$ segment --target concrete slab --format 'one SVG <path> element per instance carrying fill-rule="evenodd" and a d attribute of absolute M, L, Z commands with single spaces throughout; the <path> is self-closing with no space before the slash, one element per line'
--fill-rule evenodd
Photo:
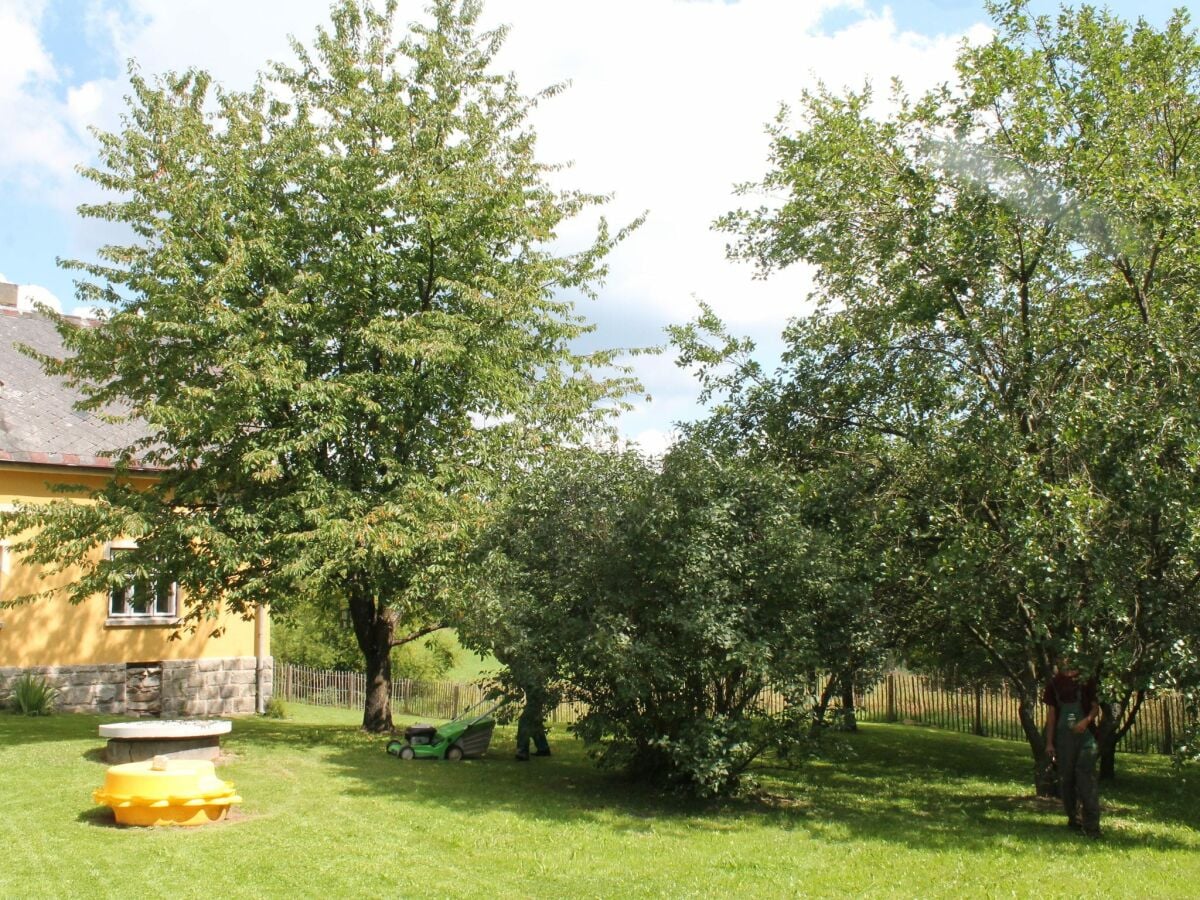
<path fill-rule="evenodd" d="M 215 760 L 220 756 L 220 736 L 230 732 L 232 723 L 227 720 L 143 720 L 134 722 L 114 723 L 99 726 L 100 736 L 108 738 L 105 755 L 108 762 L 115 764 L 143 761 L 158 756 L 174 759 L 200 759 Z"/>

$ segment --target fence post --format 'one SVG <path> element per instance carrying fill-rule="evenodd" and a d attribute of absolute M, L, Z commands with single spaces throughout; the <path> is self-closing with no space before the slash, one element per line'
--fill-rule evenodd
<path fill-rule="evenodd" d="M 977 683 L 975 687 L 974 722 L 973 733 L 983 737 L 986 733 L 983 723 L 982 707 L 983 699 L 983 689 L 982 684 Z"/>
<path fill-rule="evenodd" d="M 895 677 L 894 673 L 889 673 L 886 677 L 886 708 L 885 719 L 889 722 L 896 722 L 898 718 L 897 714 L 895 688 Z"/>
<path fill-rule="evenodd" d="M 1165 755 L 1171 755 L 1174 749 L 1173 730 L 1172 726 L 1171 707 L 1169 700 L 1160 703 L 1163 713 L 1163 730 L 1161 748 L 1161 753 Z"/>

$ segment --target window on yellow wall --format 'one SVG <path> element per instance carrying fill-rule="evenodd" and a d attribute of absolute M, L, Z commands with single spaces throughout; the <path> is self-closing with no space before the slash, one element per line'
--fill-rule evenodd
<path fill-rule="evenodd" d="M 119 586 L 109 589 L 109 618 L 133 621 L 152 619 L 172 618 L 177 615 L 178 586 L 168 576 L 158 573 L 139 572 L 131 566 Z M 109 549 L 109 558 L 117 562 L 133 548 L 114 546 Z"/>

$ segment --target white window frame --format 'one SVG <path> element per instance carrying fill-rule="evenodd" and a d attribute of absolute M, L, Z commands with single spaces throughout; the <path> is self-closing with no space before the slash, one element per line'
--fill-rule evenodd
<path fill-rule="evenodd" d="M 138 625 L 173 624 L 178 621 L 179 611 L 179 594 L 177 582 L 170 583 L 167 594 L 167 611 L 159 611 L 157 591 L 142 610 L 138 610 L 134 602 L 135 598 L 136 581 L 131 576 L 123 591 L 123 610 L 114 612 L 114 601 L 117 588 L 110 588 L 105 597 L 107 613 L 107 625 Z M 136 542 L 115 541 L 108 544 L 105 549 L 106 558 L 111 561 L 115 559 L 120 552 L 134 549 L 138 546 Z"/>

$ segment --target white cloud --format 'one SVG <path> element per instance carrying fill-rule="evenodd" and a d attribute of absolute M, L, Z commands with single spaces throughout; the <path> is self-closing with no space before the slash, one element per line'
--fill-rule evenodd
<path fill-rule="evenodd" d="M 0 0 L 0 121 L 3 125 L 3 138 L 0 142 L 0 179 L 14 182 L 27 190 L 36 191 L 68 175 L 84 154 L 67 125 L 64 107 L 55 94 L 59 74 L 40 37 L 39 30 L 44 12 L 45 3 Z"/>
<path fill-rule="evenodd" d="M 678 434 L 673 431 L 665 431 L 658 429 L 647 429 L 637 433 L 629 439 L 631 444 L 635 445 L 644 454 L 650 456 L 662 456 L 672 447 L 678 438 Z"/>
<path fill-rule="evenodd" d="M 58 297 L 49 289 L 39 285 L 18 285 L 17 296 L 17 309 L 22 312 L 32 312 L 44 307 L 60 314 L 63 312 L 63 306 Z M 71 316 L 88 319 L 97 318 L 101 313 L 97 308 L 88 306 L 77 306 L 70 312 Z M 9 283 L 5 275 L 0 272 L 0 283 Z"/>
<path fill-rule="evenodd" d="M 103 82 L 91 81 L 68 90 L 67 103 L 67 116 L 77 134 L 86 134 L 88 127 L 97 122 L 103 109 L 106 97 Z"/>
<path fill-rule="evenodd" d="M 288 0 L 287 4 L 240 0 L 133 0 L 126 15 L 107 14 L 105 20 L 120 59 L 135 59 L 143 72 L 153 74 L 195 67 L 204 69 L 236 89 L 250 87 L 256 74 L 270 60 L 290 60 L 289 34 L 309 44 L 317 26 L 326 22 L 331 4 L 328 0 Z"/>
<path fill-rule="evenodd" d="M 35 79 L 54 79 L 55 71 L 38 35 L 38 29 L 44 10 L 44 3 L 27 3 L 14 0 L 4 0 L 0 5 L 0 44 L 5 52 L 0 55 L 0 101 L 5 101 L 19 95 L 28 82 Z"/>
<path fill-rule="evenodd" d="M 823 80 L 832 87 L 861 86 L 867 78 L 885 88 L 895 74 L 918 90 L 950 75 L 958 37 L 931 39 L 899 31 L 890 13 L 868 17 L 830 36 L 817 30 L 821 14 L 830 9 L 861 4 L 783 0 L 744 0 L 738 3 L 682 3 L 669 0 L 621 0 L 585 5 L 549 0 L 512 0 L 489 7 L 489 16 L 514 25 L 500 63 L 517 71 L 527 91 L 570 77 L 573 87 L 537 111 L 540 150 L 551 160 L 574 159 L 562 181 L 593 190 L 617 192 L 612 218 L 622 222 L 648 207 L 649 221 L 616 256 L 610 286 L 613 292 L 652 306 L 670 321 L 689 317 L 699 296 L 735 325 L 777 322 L 804 312 L 811 279 L 799 269 L 773 277 L 770 282 L 754 281 L 751 268 L 724 260 L 725 236 L 711 231 L 712 220 L 740 204 L 732 186 L 763 174 L 768 148 L 764 127 L 782 104 Z"/>
<path fill-rule="evenodd" d="M 19 285 L 18 290 L 17 308 L 21 311 L 32 311 L 41 306 L 47 307 L 58 313 L 62 313 L 62 306 L 60 301 L 52 292 L 45 288 L 37 285 Z"/>

